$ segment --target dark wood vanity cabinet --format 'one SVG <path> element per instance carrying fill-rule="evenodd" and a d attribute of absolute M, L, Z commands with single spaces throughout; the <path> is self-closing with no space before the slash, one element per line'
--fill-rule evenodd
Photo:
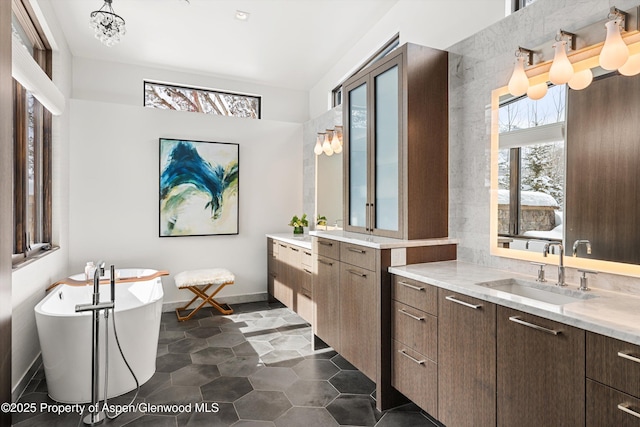
<path fill-rule="evenodd" d="M 592 427 L 609 425 L 624 427 L 640 427 L 640 346 L 635 345 L 587 331 L 586 342 L 586 427 Z"/>
<path fill-rule="evenodd" d="M 577 328 L 501 306 L 497 306 L 497 425 L 506 427 L 519 426 L 585 426 L 585 331 Z"/>
<path fill-rule="evenodd" d="M 447 426 L 496 426 L 496 305 L 441 288 L 438 291 L 438 335 L 439 339 L 438 352 L 438 419 Z M 510 424 L 514 426 L 521 424 Z"/>
<path fill-rule="evenodd" d="M 318 238 L 313 238 L 313 248 L 315 272 L 313 287 L 313 299 L 315 303 L 315 318 L 313 324 L 313 330 L 315 335 L 338 352 L 341 352 L 340 337 L 340 260 L 339 242 Z"/>

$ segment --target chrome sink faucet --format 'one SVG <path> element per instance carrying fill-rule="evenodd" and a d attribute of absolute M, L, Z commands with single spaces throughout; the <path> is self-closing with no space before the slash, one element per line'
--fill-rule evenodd
<path fill-rule="evenodd" d="M 566 286 L 565 279 L 564 254 L 564 250 L 563 246 L 561 242 L 550 242 L 545 245 L 543 251 L 543 256 L 546 257 L 548 256 L 550 247 L 553 246 L 558 246 L 559 250 L 558 280 L 556 286 Z"/>
<path fill-rule="evenodd" d="M 592 253 L 592 249 L 591 244 L 589 240 L 579 239 L 581 240 L 576 240 L 573 245 L 572 255 L 575 257 L 577 256 L 577 252 L 580 245 L 584 244 L 586 248 L 586 254 L 590 254 Z"/>

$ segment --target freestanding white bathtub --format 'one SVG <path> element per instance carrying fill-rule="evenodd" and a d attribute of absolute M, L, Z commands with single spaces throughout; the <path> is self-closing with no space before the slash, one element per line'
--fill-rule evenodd
<path fill-rule="evenodd" d="M 91 401 L 92 330 L 93 312 L 75 313 L 76 304 L 92 303 L 93 286 L 77 286 L 59 285 L 35 306 L 36 321 L 49 396 L 56 401 L 66 403 L 83 403 Z M 115 321 L 118 337 L 124 354 L 140 384 L 147 382 L 155 372 L 158 338 L 162 310 L 163 292 L 161 278 L 157 277 L 151 280 L 115 284 Z M 107 398 L 115 397 L 135 389 L 135 381 L 122 359 L 115 340 L 112 320 L 109 312 L 108 340 L 109 365 Z M 104 399 L 105 330 L 106 321 L 103 310 L 100 317 L 100 373 L 99 386 L 100 400 Z M 150 276 L 157 271 L 148 269 L 117 269 L 117 275 L 121 278 Z M 100 302 L 110 301 L 110 285 L 100 285 Z M 75 275 L 70 279 L 83 280 L 85 275 Z"/>

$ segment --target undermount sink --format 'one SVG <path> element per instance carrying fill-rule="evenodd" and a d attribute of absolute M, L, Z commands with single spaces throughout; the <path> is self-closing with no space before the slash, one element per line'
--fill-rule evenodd
<path fill-rule="evenodd" d="M 570 303 L 587 300 L 598 296 L 581 291 L 569 289 L 565 287 L 560 287 L 549 284 L 545 284 L 513 278 L 477 283 L 477 285 L 485 287 L 520 298 L 509 298 L 509 296 L 499 295 L 514 300 L 521 298 L 556 305 L 564 305 Z"/>

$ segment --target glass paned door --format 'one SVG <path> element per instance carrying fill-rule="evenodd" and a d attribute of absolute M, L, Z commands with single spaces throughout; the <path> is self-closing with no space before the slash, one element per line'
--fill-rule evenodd
<path fill-rule="evenodd" d="M 375 161 L 375 194 L 374 205 L 375 219 L 374 228 L 378 230 L 399 231 L 399 225 L 399 125 L 399 67 L 397 64 L 374 77 L 375 103 L 374 127 L 375 131 L 375 145 L 374 149 Z"/>
<path fill-rule="evenodd" d="M 367 119 L 367 83 L 363 83 L 348 92 L 348 101 L 349 108 L 348 127 L 349 189 L 348 223 L 351 227 L 368 228 L 367 219 L 368 208 L 367 201 Z"/>

